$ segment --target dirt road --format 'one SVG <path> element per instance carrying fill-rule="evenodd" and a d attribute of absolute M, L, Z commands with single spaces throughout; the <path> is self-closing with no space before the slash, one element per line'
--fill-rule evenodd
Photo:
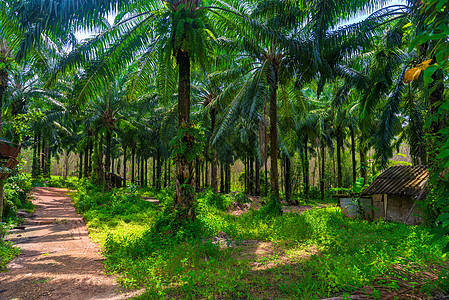
<path fill-rule="evenodd" d="M 76 213 L 71 199 L 67 197 L 67 189 L 47 188 L 34 188 L 33 195 L 36 199 L 32 201 L 36 205 L 35 218 L 25 219 L 24 230 L 16 229 L 6 238 L 22 249 L 22 253 L 8 265 L 8 270 L 0 273 L 0 299 L 59 299 L 74 299 L 78 300 L 91 299 L 128 299 L 135 295 L 139 292 L 125 291 L 118 284 L 113 276 L 106 276 L 102 262 L 103 258 L 97 245 L 90 241 L 85 223 L 80 215 Z"/>

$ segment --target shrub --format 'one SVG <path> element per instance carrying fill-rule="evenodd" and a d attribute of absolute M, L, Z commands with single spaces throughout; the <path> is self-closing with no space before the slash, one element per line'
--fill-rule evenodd
<path fill-rule="evenodd" d="M 34 210 L 34 206 L 28 198 L 28 193 L 32 190 L 32 186 L 29 174 L 18 174 L 18 175 L 10 177 L 6 180 L 4 187 L 4 209 L 3 220 L 7 223 L 12 223 L 17 222 L 16 214 L 18 209 L 26 209 L 30 211 Z"/>

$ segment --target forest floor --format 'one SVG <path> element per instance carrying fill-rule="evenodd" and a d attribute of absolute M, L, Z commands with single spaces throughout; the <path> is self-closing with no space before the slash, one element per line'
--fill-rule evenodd
<path fill-rule="evenodd" d="M 0 299 L 127 299 L 137 295 L 140 291 L 126 291 L 117 282 L 114 276 L 106 275 L 102 261 L 104 260 L 97 245 L 89 240 L 88 233 L 84 220 L 75 210 L 71 199 L 67 196 L 68 190 L 64 189 L 44 187 L 38 187 L 33 190 L 33 202 L 36 207 L 35 213 L 24 219 L 24 229 L 12 229 L 7 239 L 22 250 L 21 254 L 7 265 L 7 271 L 0 273 Z"/>

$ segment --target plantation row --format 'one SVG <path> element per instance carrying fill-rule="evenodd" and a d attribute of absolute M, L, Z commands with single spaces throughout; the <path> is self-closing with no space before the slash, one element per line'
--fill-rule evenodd
<path fill-rule="evenodd" d="M 310 298 L 346 294 L 367 294 L 379 299 L 411 291 L 412 296 L 423 297 L 445 292 L 447 237 L 449 230 L 449 194 L 448 67 L 449 5 L 444 0 L 404 1 L 287 1 L 269 0 L 249 1 L 177 0 L 121 1 L 10 0 L 0 2 L 0 220 L 15 224 L 17 208 L 33 209 L 27 198 L 32 185 L 68 186 L 75 189 L 74 204 L 87 220 L 94 238 L 103 245 L 108 270 L 120 273 L 124 286 L 145 286 L 145 297 L 254 298 Z M 424 184 L 409 212 L 420 211 L 421 228 L 380 220 L 370 223 L 360 218 L 365 213 L 359 198 L 355 203 L 361 212 L 357 220 L 344 219 L 332 196 L 344 193 L 355 199 L 385 168 L 397 164 L 424 166 L 426 178 L 407 178 Z M 5 253 L 2 266 L 17 252 L 2 240 L 0 247 Z M 63 160 L 64 177 L 55 179 L 55 162 Z M 287 206 L 311 205 L 296 207 L 305 213 L 287 213 Z M 387 201 L 382 191 L 383 218 L 387 220 Z M 144 199 L 152 196 L 159 200 L 158 207 Z M 407 162 L 400 162 L 395 154 L 407 156 Z M 237 207 L 244 211 L 239 217 L 232 210 Z M 386 186 L 393 186 L 394 178 L 387 178 Z"/>
<path fill-rule="evenodd" d="M 413 1 L 388 6 L 382 1 L 355 1 L 348 5 L 324 1 L 291 3 L 258 1 L 252 2 L 151 1 L 146 4 L 104 0 L 100 6 L 90 2 L 48 5 L 42 0 L 24 3 L 13 0 L 2 4 L 0 40 L 1 59 L 0 94 L 2 113 L 2 137 L 15 144 L 32 148 L 32 173 L 34 178 L 41 175 L 49 177 L 51 158 L 64 151 L 79 156 L 78 177 L 88 177 L 98 184 L 120 186 L 127 181 L 127 160 L 131 160 L 131 182 L 143 185 L 148 181 L 148 160 L 152 162 L 153 185 L 159 188 L 171 180 L 176 189 L 175 209 L 181 218 L 194 218 L 195 187 L 210 185 L 217 192 L 221 174 L 223 191 L 229 192 L 231 167 L 238 160 L 245 165 L 245 192 L 259 195 L 261 177 L 270 188 L 264 187 L 274 202 L 279 202 L 279 165 L 282 169 L 286 202 L 292 203 L 292 180 L 296 190 L 308 199 L 310 188 L 310 156 L 318 158 L 320 195 L 324 199 L 326 187 L 350 188 L 359 176 L 367 181 L 387 166 L 395 148 L 407 143 L 413 164 L 429 164 L 433 179 L 442 172 L 447 160 L 445 130 L 444 80 L 445 64 L 445 3 L 433 0 L 423 3 Z M 436 191 L 426 205 L 431 205 L 433 213 L 426 217 L 432 224 L 441 213 L 445 178 L 433 180 L 432 188 Z M 351 156 L 351 180 L 344 181 L 342 154 L 346 150 Z M 292 158 L 299 162 L 293 168 L 302 176 L 302 187 L 292 177 Z M 123 158 L 122 179 L 115 172 L 114 160 Z M 92 37 L 77 40 L 82 29 Z M 361 21 L 353 20 L 356 14 L 367 14 Z M 375 155 L 368 162 L 368 152 Z M 163 172 L 173 166 L 174 172 Z"/>

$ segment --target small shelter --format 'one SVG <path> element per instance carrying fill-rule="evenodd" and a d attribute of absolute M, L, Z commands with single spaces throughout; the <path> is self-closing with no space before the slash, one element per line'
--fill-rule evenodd
<path fill-rule="evenodd" d="M 12 171 L 18 164 L 17 157 L 20 151 L 20 145 L 6 141 L 0 140 L 0 176 L 0 180 L 4 180 L 8 178 Z"/>
<path fill-rule="evenodd" d="M 416 215 L 419 212 L 416 206 L 417 201 L 427 198 L 426 186 L 428 178 L 428 170 L 427 166 L 394 166 L 389 168 L 376 178 L 371 185 L 362 192 L 362 197 L 366 198 L 371 197 L 371 206 L 375 208 L 370 210 L 369 213 L 373 219 L 378 219 L 383 218 L 387 220 L 402 222 L 408 224 L 416 224 L 422 221 L 420 217 Z"/>

